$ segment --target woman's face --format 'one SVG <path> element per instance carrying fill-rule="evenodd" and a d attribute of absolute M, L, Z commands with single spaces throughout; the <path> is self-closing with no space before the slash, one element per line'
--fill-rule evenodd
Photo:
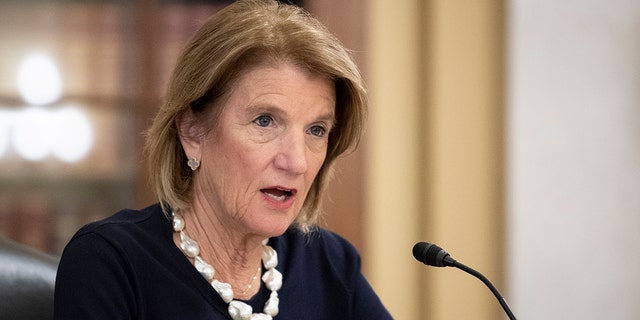
<path fill-rule="evenodd" d="M 268 66 L 256 66 L 242 73 L 222 107 L 222 111 L 214 129 L 205 136 L 190 144 L 182 142 L 188 157 L 198 157 L 202 163 L 194 176 L 194 206 L 202 208 L 225 227 L 245 233 L 268 237 L 280 235 L 288 228 L 300 211 L 309 189 L 325 159 L 329 133 L 334 124 L 335 98 L 335 89 L 332 81 L 310 73 L 292 64 L 286 63 L 274 67 Z"/>

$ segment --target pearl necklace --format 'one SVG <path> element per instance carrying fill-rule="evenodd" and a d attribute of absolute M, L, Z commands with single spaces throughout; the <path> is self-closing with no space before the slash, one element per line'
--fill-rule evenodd
<path fill-rule="evenodd" d="M 180 240 L 180 248 L 185 255 L 194 260 L 194 265 L 197 270 L 212 286 L 224 301 L 229 304 L 228 309 L 229 314 L 233 320 L 270 320 L 278 314 L 279 310 L 279 300 L 277 291 L 281 288 L 283 275 L 275 268 L 278 262 L 276 252 L 272 247 L 267 245 L 268 238 L 263 241 L 262 264 L 266 270 L 262 277 L 262 280 L 271 292 L 270 297 L 265 304 L 263 313 L 253 313 L 252 307 L 242 301 L 234 300 L 234 294 L 230 284 L 221 282 L 214 278 L 215 270 L 212 266 L 204 261 L 199 255 L 199 247 L 196 241 L 188 237 L 184 230 L 185 224 L 183 217 L 176 212 L 172 212 L 174 232 L 179 232 Z M 246 291 L 252 287 L 253 280 Z"/>

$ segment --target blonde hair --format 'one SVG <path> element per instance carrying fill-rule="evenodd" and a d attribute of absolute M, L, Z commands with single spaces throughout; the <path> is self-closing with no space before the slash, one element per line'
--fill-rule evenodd
<path fill-rule="evenodd" d="M 305 233 L 315 226 L 319 215 L 321 196 L 331 176 L 333 163 L 337 157 L 346 151 L 357 146 L 364 126 L 367 105 L 366 90 L 360 74 L 349 53 L 335 36 L 328 31 L 322 24 L 299 7 L 279 3 L 273 0 L 240 0 L 224 8 L 210 18 L 193 37 L 179 58 L 171 79 L 165 99 L 146 136 L 146 147 L 149 161 L 151 182 L 158 198 L 166 213 L 169 207 L 176 209 L 188 207 L 193 195 L 192 171 L 187 166 L 187 158 L 182 148 L 179 137 L 179 123 L 186 112 L 192 112 L 199 125 L 210 130 L 215 125 L 223 100 L 242 71 L 259 63 L 285 61 L 293 63 L 334 82 L 336 93 L 336 123 L 329 136 L 326 158 L 311 187 L 299 214 L 293 224 Z"/>

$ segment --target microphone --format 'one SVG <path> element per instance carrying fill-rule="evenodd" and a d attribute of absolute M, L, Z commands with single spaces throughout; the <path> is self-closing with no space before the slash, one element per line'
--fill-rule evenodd
<path fill-rule="evenodd" d="M 491 291 L 498 300 L 503 309 L 511 320 L 516 320 L 506 301 L 492 283 L 483 275 L 479 272 L 463 264 L 458 262 L 450 256 L 450 254 L 440 247 L 436 245 L 425 242 L 419 242 L 414 245 L 412 252 L 415 259 L 427 265 L 438 267 L 454 267 L 464 271 L 474 276 L 482 281 Z"/>

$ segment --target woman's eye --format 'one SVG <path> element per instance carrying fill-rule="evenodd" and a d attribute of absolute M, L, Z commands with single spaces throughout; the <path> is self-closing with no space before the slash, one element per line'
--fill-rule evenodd
<path fill-rule="evenodd" d="M 268 127 L 271 123 L 273 121 L 271 117 L 267 115 L 262 115 L 260 116 L 254 120 L 254 123 L 262 127 Z"/>
<path fill-rule="evenodd" d="M 325 135 L 326 131 L 326 130 L 324 127 L 320 126 L 314 126 L 309 129 L 309 131 L 310 133 L 315 136 L 322 137 Z"/>

